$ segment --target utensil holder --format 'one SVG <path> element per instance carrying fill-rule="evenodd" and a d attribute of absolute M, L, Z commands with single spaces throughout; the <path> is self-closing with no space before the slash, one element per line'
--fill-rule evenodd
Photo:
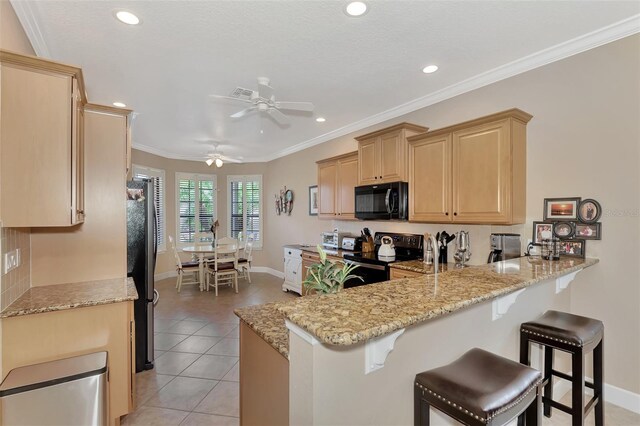
<path fill-rule="evenodd" d="M 366 241 L 362 243 L 362 252 L 364 253 L 373 252 L 375 249 L 373 242 L 370 242 Z"/>

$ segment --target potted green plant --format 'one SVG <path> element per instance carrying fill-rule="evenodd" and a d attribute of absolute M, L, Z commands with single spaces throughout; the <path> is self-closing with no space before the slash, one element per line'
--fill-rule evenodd
<path fill-rule="evenodd" d="M 356 278 L 363 281 L 362 277 L 351 274 L 359 266 L 351 264 L 345 263 L 341 265 L 328 259 L 325 252 L 319 244 L 317 247 L 320 257 L 320 263 L 310 266 L 307 277 L 303 283 L 303 287 L 307 291 L 314 290 L 318 293 L 325 294 L 336 293 L 342 290 L 346 281 L 352 278 Z"/>

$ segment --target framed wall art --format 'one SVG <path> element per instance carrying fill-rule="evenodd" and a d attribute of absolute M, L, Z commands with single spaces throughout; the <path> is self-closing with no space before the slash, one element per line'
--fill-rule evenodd
<path fill-rule="evenodd" d="M 573 222 L 555 222 L 553 226 L 553 234 L 556 238 L 565 239 L 573 238 L 575 233 L 575 226 Z"/>
<path fill-rule="evenodd" d="M 318 189 L 317 185 L 314 185 L 309 187 L 309 215 L 312 216 L 317 216 L 318 214 Z"/>
<path fill-rule="evenodd" d="M 551 239 L 553 236 L 553 223 L 542 222 L 538 222 L 534 221 L 533 224 L 532 241 L 534 244 L 539 243 L 546 239 Z"/>
<path fill-rule="evenodd" d="M 560 242 L 561 247 L 560 254 L 565 256 L 583 258 L 585 257 L 586 249 L 586 241 L 582 239 L 573 239 L 571 240 L 564 240 Z"/>
<path fill-rule="evenodd" d="M 545 221 L 576 221 L 578 218 L 578 210 L 581 199 L 580 197 L 570 197 L 566 198 L 544 198 L 544 215 L 543 217 Z"/>
<path fill-rule="evenodd" d="M 584 199 L 580 204 L 578 210 L 578 217 L 580 222 L 588 224 L 596 223 L 599 219 L 602 213 L 602 208 L 598 201 L 591 199 Z"/>
<path fill-rule="evenodd" d="M 577 238 L 588 240 L 601 240 L 602 236 L 601 223 L 596 223 L 587 224 L 583 223 L 575 223 L 575 231 L 574 235 Z"/>

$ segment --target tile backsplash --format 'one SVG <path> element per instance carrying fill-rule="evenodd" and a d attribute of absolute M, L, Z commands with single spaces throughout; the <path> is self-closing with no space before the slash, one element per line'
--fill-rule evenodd
<path fill-rule="evenodd" d="M 0 237 L 0 269 L 2 274 L 0 276 L 0 310 L 3 310 L 17 299 L 30 288 L 31 281 L 30 272 L 31 257 L 30 228 L 1 228 Z M 6 273 L 4 264 L 5 254 L 17 249 L 20 249 L 20 265 Z"/>

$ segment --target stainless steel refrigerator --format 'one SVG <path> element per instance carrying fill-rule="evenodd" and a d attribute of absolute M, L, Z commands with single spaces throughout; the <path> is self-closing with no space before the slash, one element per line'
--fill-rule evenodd
<path fill-rule="evenodd" d="M 157 221 L 154 203 L 154 184 L 152 180 L 146 179 L 136 179 L 127 183 L 127 226 L 128 256 L 128 276 L 133 277 L 139 297 L 134 303 L 134 309 L 136 344 L 136 372 L 152 369 L 154 360 L 154 306 L 158 303 L 159 295 L 154 286 L 154 274 L 157 251 Z"/>

